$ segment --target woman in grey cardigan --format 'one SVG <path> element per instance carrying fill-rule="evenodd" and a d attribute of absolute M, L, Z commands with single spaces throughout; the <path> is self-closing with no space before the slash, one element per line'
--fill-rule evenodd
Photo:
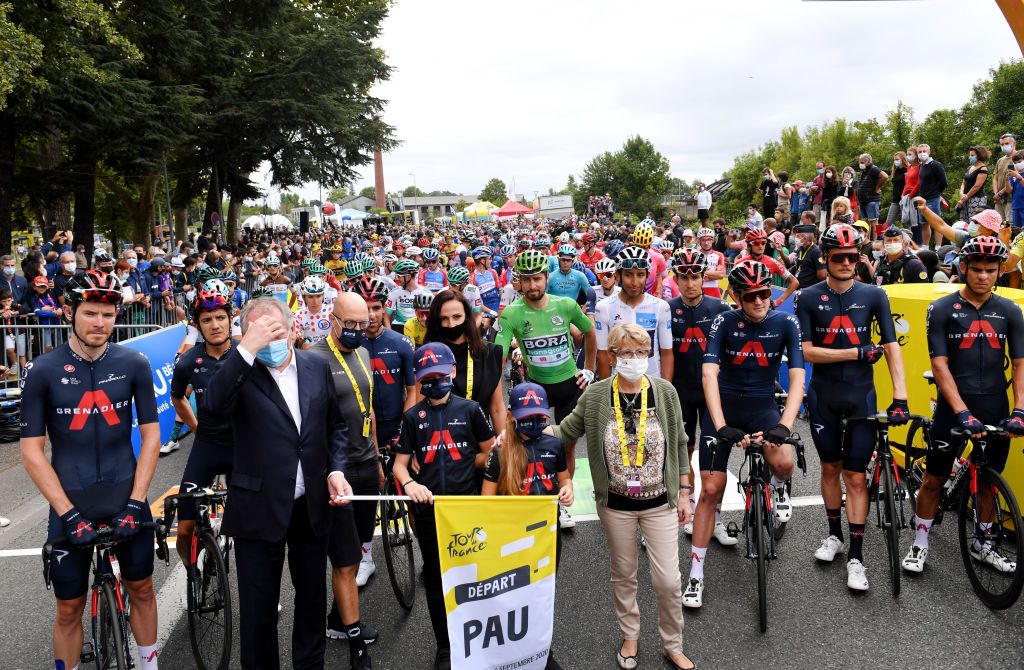
<path fill-rule="evenodd" d="M 637 595 L 638 527 L 646 542 L 652 581 L 659 607 L 659 629 L 664 657 L 676 667 L 685 670 L 695 667 L 682 650 L 683 621 L 679 564 L 679 526 L 691 520 L 690 505 L 677 505 L 680 485 L 686 483 L 689 467 L 679 399 L 670 382 L 645 374 L 652 343 L 646 330 L 634 324 L 619 324 L 609 334 L 608 345 L 612 355 L 613 377 L 590 385 L 571 414 L 554 429 L 561 440 L 575 440 L 585 433 L 598 513 L 608 541 L 616 614 L 624 639 L 615 656 L 620 669 L 636 669 L 640 619 Z"/>

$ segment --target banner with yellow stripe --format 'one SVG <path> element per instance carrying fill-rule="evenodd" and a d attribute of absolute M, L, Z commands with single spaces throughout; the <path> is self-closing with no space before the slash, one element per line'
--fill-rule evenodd
<path fill-rule="evenodd" d="M 552 637 L 555 589 L 557 498 L 545 496 L 440 496 L 434 499 L 442 581 L 451 647 L 452 669 L 457 670 L 542 670 L 546 665 Z"/>

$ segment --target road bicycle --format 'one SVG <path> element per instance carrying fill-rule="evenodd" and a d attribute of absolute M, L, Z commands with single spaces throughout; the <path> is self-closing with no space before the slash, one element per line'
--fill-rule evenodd
<path fill-rule="evenodd" d="M 778 522 L 775 516 L 770 483 L 771 474 L 764 457 L 764 443 L 757 439 L 745 448 L 744 464 L 740 467 L 738 488 L 744 499 L 744 513 L 741 527 L 730 521 L 727 527 L 728 534 L 733 537 L 743 534 L 745 539 L 746 557 L 755 563 L 757 577 L 759 625 L 762 633 L 767 631 L 768 618 L 767 591 L 769 561 L 777 559 L 776 547 Z M 797 466 L 806 473 L 804 450 L 800 437 L 795 433 L 784 442 L 795 447 Z M 719 440 L 712 446 L 711 460 L 713 464 L 718 448 L 731 448 L 732 444 Z M 743 474 L 745 468 L 747 473 L 744 481 Z"/>
<path fill-rule="evenodd" d="M 384 448 L 380 451 L 385 473 L 385 482 L 384 495 L 390 497 L 381 500 L 378 509 L 377 520 L 381 529 L 381 538 L 390 584 L 397 600 L 401 607 L 408 611 L 414 606 L 416 592 L 416 571 L 413 534 L 411 526 L 409 508 L 405 500 L 394 499 L 394 497 L 403 495 L 392 471 L 391 464 L 391 456 L 388 448 Z"/>
<path fill-rule="evenodd" d="M 901 591 L 901 561 L 899 537 L 901 530 L 908 525 L 904 505 L 907 493 L 891 451 L 888 431 L 889 421 L 887 414 L 883 412 L 868 416 L 847 418 L 841 421 L 841 435 L 840 444 L 846 444 L 846 431 L 849 424 L 855 422 L 868 422 L 872 424 L 875 435 L 875 446 L 866 470 L 869 504 L 874 503 L 876 526 L 882 531 L 886 545 L 891 592 L 893 598 L 898 597 Z M 927 425 L 929 420 L 921 415 L 910 415 L 910 421 Z"/>
<path fill-rule="evenodd" d="M 199 670 L 227 670 L 231 662 L 233 607 L 228 575 L 230 570 L 231 539 L 220 534 L 220 525 L 228 490 L 221 488 L 196 488 L 164 498 L 163 528 L 168 532 L 182 500 L 192 500 L 197 508 L 196 526 L 189 549 L 189 564 L 186 568 L 187 584 L 187 612 L 189 636 L 194 659 Z M 167 560 L 158 549 L 157 556 Z"/>
<path fill-rule="evenodd" d="M 117 537 L 114 528 L 109 526 L 99 526 L 95 542 L 74 547 L 75 549 L 91 549 L 92 579 L 90 607 L 91 639 L 85 643 L 80 659 L 82 663 L 95 663 L 97 670 L 128 670 L 135 667 L 130 646 L 130 604 L 127 591 L 123 587 L 119 568 L 112 549 L 123 540 Z M 54 546 L 69 543 L 67 537 L 57 537 L 47 541 L 42 550 L 44 578 L 47 589 L 51 588 L 51 568 L 54 552 L 64 552 Z M 139 530 L 151 530 L 155 532 L 158 545 L 166 551 L 166 543 L 163 525 L 153 522 L 142 522 Z M 58 554 L 58 562 L 63 554 Z"/>

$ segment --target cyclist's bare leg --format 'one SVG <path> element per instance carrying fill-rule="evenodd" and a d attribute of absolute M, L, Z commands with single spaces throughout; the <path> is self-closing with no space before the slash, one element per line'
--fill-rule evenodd
<path fill-rule="evenodd" d="M 983 469 L 977 469 L 978 485 L 977 489 L 979 493 L 978 497 L 979 515 L 981 523 L 992 523 L 995 519 L 995 515 L 993 505 L 993 496 L 988 493 L 991 489 L 992 485 L 986 476 Z"/>
<path fill-rule="evenodd" d="M 726 472 L 719 472 L 701 471 L 701 479 L 702 487 L 698 501 L 694 521 L 692 543 L 693 547 L 706 548 L 709 544 L 715 524 L 716 509 L 722 499 L 727 477 Z"/>
<path fill-rule="evenodd" d="M 124 585 L 129 595 L 131 604 L 131 612 L 130 623 L 134 639 L 139 646 L 150 646 L 156 643 L 157 631 L 157 602 L 153 587 L 152 576 L 138 581 L 124 581 Z"/>
<path fill-rule="evenodd" d="M 917 495 L 916 506 L 916 513 L 919 518 L 926 520 L 931 520 L 935 517 L 938 507 L 942 489 L 948 477 L 940 477 L 926 473 L 924 477 L 920 488 Z"/>
<path fill-rule="evenodd" d="M 846 503 L 847 519 L 849 524 L 864 524 L 867 516 L 868 500 L 865 472 L 856 472 L 843 470 L 842 474 L 846 489 L 847 499 Z"/>
<path fill-rule="evenodd" d="M 187 566 L 191 564 L 191 552 L 192 544 L 196 523 L 194 520 L 183 520 L 179 519 L 176 533 L 175 546 L 183 564 Z"/>
<path fill-rule="evenodd" d="M 772 472 L 778 479 L 785 480 L 791 479 L 795 466 L 795 462 L 792 449 L 787 445 L 782 445 L 778 447 L 771 447 L 766 445 L 764 450 L 765 458 Z"/>
<path fill-rule="evenodd" d="M 360 620 L 360 615 L 358 593 L 358 588 L 355 580 L 359 564 L 358 563 L 348 566 L 332 568 L 332 589 L 337 602 L 342 624 L 351 624 Z"/>
<path fill-rule="evenodd" d="M 72 668 L 79 664 L 83 643 L 83 630 L 82 617 L 86 602 L 87 596 L 83 595 L 79 598 L 71 600 L 56 599 L 56 612 L 53 630 L 53 641 L 54 659 L 62 660 L 67 668 Z"/>
<path fill-rule="evenodd" d="M 820 486 L 825 508 L 834 510 L 842 507 L 842 488 L 840 482 L 840 476 L 842 472 L 842 462 L 829 463 L 823 462 L 821 464 Z"/>

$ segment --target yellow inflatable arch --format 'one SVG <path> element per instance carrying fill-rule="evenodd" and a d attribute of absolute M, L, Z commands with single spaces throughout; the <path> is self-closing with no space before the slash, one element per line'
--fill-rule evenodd
<path fill-rule="evenodd" d="M 1023 54 L 1024 54 L 1024 0 L 996 0 L 996 3 L 1002 12 L 1014 35 Z"/>

